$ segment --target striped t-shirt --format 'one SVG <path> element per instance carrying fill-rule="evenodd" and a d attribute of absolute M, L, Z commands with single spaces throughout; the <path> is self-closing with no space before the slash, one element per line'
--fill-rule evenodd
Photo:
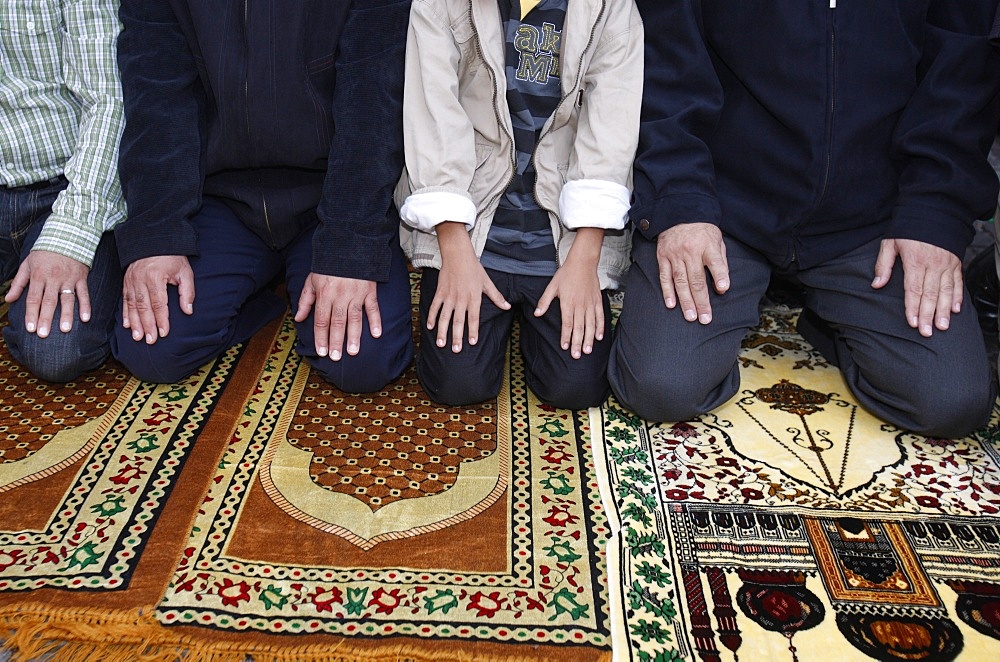
<path fill-rule="evenodd" d="M 560 64 L 561 36 L 566 14 L 567 0 L 498 0 L 505 34 L 507 92 L 506 97 L 512 121 L 516 160 L 515 176 L 501 199 L 488 235 L 481 261 L 486 268 L 513 274 L 551 277 L 557 269 L 557 259 L 548 212 L 539 207 L 534 195 L 536 172 L 531 158 L 542 128 L 554 111 L 561 99 Z M 543 164 L 551 169 L 555 164 Z"/>

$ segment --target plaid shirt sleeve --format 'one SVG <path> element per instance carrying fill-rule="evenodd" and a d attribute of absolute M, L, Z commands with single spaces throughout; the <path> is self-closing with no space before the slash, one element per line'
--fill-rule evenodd
<path fill-rule="evenodd" d="M 65 0 L 62 4 L 64 29 L 61 67 L 66 86 L 82 105 L 75 149 L 65 165 L 64 173 L 69 183 L 53 205 L 53 210 L 33 248 L 65 255 L 89 266 L 102 234 L 124 220 L 125 210 L 117 168 L 118 148 L 124 122 L 122 95 L 115 54 L 120 25 L 117 14 L 118 0 Z"/>

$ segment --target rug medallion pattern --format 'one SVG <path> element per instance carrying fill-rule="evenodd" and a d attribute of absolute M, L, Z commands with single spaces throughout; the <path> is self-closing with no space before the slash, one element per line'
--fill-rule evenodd
<path fill-rule="evenodd" d="M 624 625 L 616 633 L 616 660 L 928 660 L 1000 660 L 1000 411 L 987 429 L 963 441 L 917 437 L 879 422 L 857 406 L 838 373 L 794 333 L 794 314 L 778 311 L 766 314 L 759 329 L 743 344 L 741 392 L 726 406 L 691 422 L 657 425 L 645 423 L 611 401 L 593 416 L 604 441 L 596 440 L 613 530 L 618 531 L 609 551 L 613 611 Z"/>
<path fill-rule="evenodd" d="M 473 408 L 440 408 L 426 401 L 412 370 L 382 393 L 367 397 L 344 395 L 315 378 L 293 350 L 294 329 L 286 320 L 219 466 L 157 615 L 163 625 L 202 624 L 223 630 L 377 636 L 404 635 L 417 638 L 610 646 L 604 549 L 609 534 L 592 461 L 588 412 L 569 412 L 542 406 L 527 391 L 518 352 L 514 353 L 498 400 Z"/>

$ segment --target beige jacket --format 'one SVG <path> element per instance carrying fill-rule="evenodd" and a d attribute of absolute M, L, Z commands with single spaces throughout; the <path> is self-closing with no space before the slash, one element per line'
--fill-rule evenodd
<path fill-rule="evenodd" d="M 504 42 L 497 0 L 413 0 L 408 37 L 404 102 L 405 171 L 394 194 L 402 215 L 401 244 L 415 266 L 440 268 L 440 253 L 434 226 L 443 221 L 465 222 L 478 256 L 482 253 L 495 210 L 513 174 L 515 149 L 506 93 Z M 598 271 L 602 288 L 617 288 L 628 267 L 632 227 L 625 228 L 630 199 L 632 161 L 637 147 L 643 71 L 643 31 L 633 0 L 569 0 L 560 53 L 562 100 L 543 129 L 535 151 L 537 202 L 549 212 L 560 264 L 564 261 L 579 227 L 599 227 L 607 229 Z"/>

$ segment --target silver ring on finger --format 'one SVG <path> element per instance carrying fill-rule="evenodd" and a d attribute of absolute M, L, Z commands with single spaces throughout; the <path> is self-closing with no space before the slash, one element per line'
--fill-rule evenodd
<path fill-rule="evenodd" d="M 61 291 L 60 289 L 60 294 L 67 295 L 65 294 L 69 294 L 71 295 L 75 294 L 75 290 L 73 289 L 62 289 Z"/>

